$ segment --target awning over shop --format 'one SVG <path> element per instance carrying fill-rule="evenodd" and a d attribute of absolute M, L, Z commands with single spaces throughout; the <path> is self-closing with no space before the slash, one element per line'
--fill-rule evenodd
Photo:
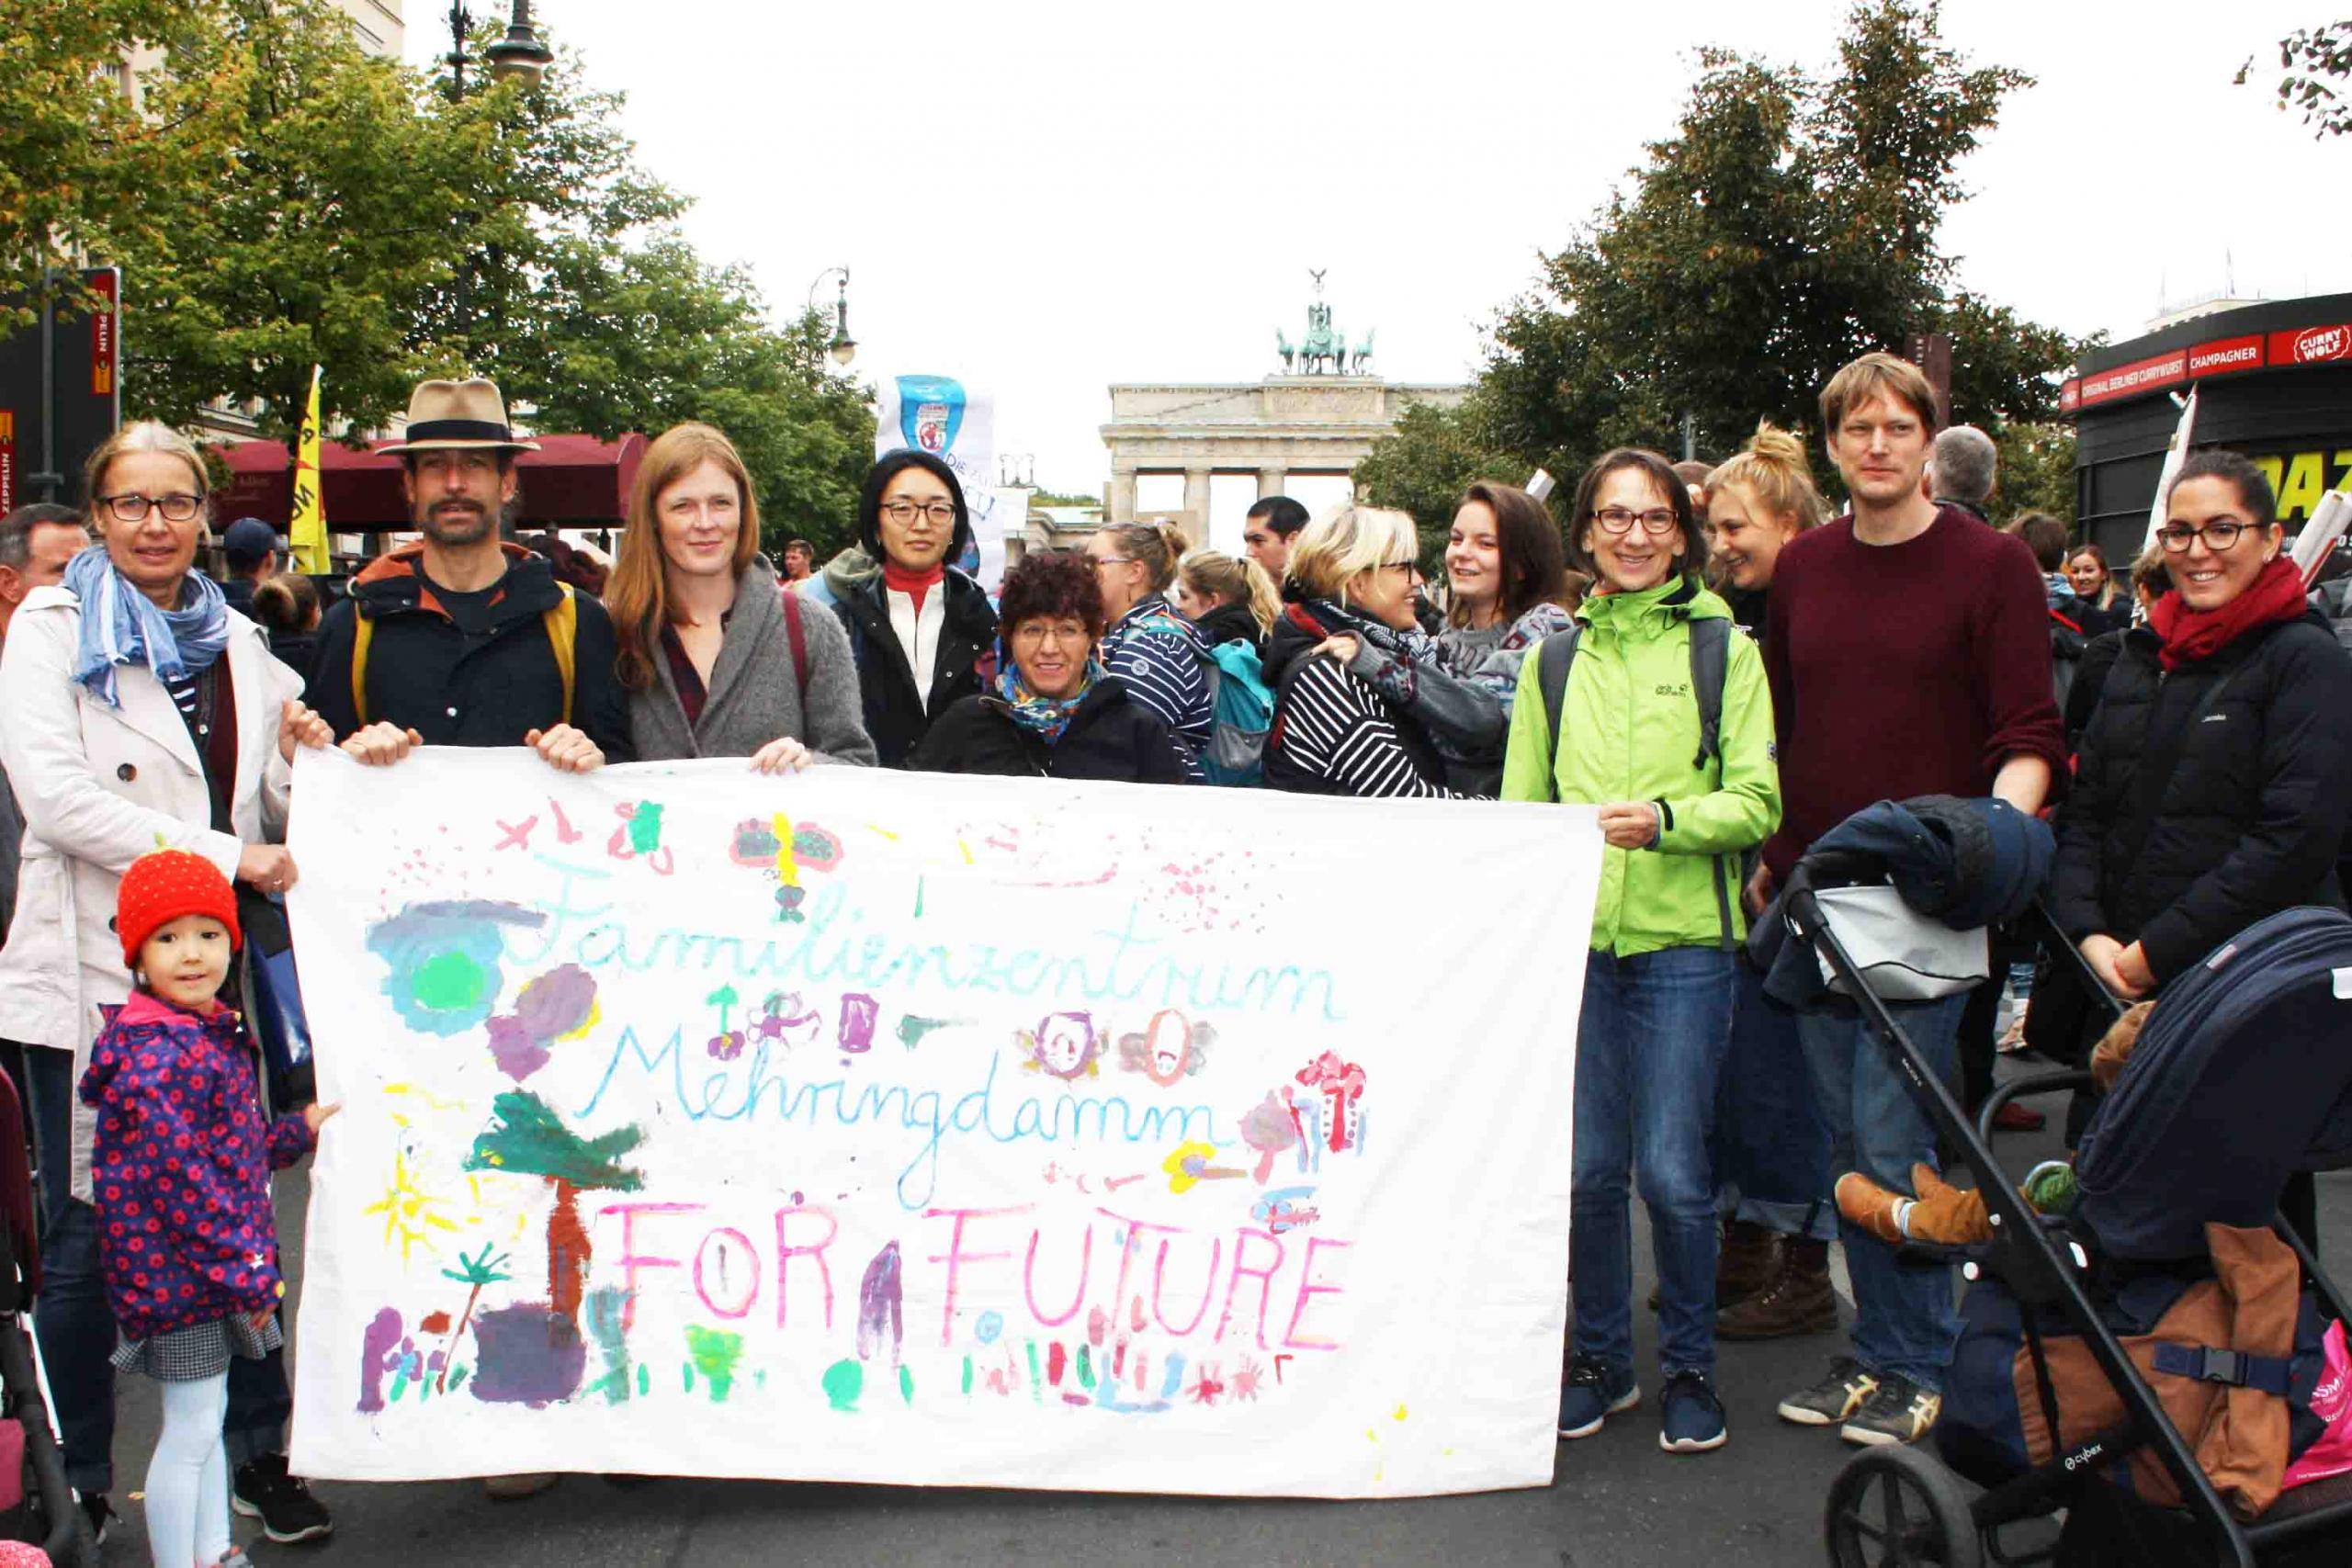
<path fill-rule="evenodd" d="M 577 434 L 533 435 L 541 450 L 518 455 L 517 526 L 522 529 L 616 527 L 625 522 L 629 494 L 647 443 L 644 435 L 632 433 L 609 442 Z M 321 447 L 327 525 L 334 533 L 406 531 L 413 526 L 401 491 L 399 458 L 376 450 L 389 440 L 362 452 L 331 441 Z M 229 443 L 216 448 L 230 470 L 230 482 L 216 498 L 216 516 L 222 524 L 242 516 L 256 516 L 284 533 L 288 528 L 291 510 L 290 458 L 287 446 L 275 441 Z"/>

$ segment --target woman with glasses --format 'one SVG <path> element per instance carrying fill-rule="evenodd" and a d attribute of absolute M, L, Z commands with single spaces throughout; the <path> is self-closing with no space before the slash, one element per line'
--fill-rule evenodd
<path fill-rule="evenodd" d="M 1134 699 L 1160 715 L 1192 760 L 1208 745 L 1213 728 L 1212 693 L 1205 671 L 1208 647 L 1170 604 L 1167 595 L 1190 541 L 1174 525 L 1165 522 L 1108 525 L 1095 533 L 1085 549 L 1101 585 L 1107 623 L 1100 656 L 1104 669 L 1125 683 Z"/>
<path fill-rule="evenodd" d="M 2058 818 L 2058 854 L 2049 902 L 2054 918 L 2109 990 L 2126 999 L 2151 996 L 2254 921 L 2296 905 L 2344 905 L 2336 859 L 2352 804 L 2352 664 L 2324 616 L 2307 606 L 2300 573 L 2285 555 L 2273 491 L 2262 471 L 2239 454 L 2215 450 L 2190 455 L 2172 482 L 2157 537 L 2172 586 L 2151 606 L 2145 626 L 2127 631 L 2079 744 L 2075 785 Z M 2281 1204 L 2303 1238 L 2316 1247 L 2314 1193 L 2309 1175 L 2290 1180 Z"/>
<path fill-rule="evenodd" d="M 979 583 L 947 563 L 961 555 L 972 537 L 966 501 L 952 468 L 929 453 L 902 448 L 885 455 L 868 473 L 858 504 L 859 546 L 882 570 L 872 577 L 844 584 L 832 608 L 847 630 L 861 692 L 864 724 L 884 767 L 902 768 L 933 720 L 954 703 L 982 689 L 978 662 L 994 641 L 998 618 Z"/>
<path fill-rule="evenodd" d="M 2060 816 L 2052 910 L 2103 981 L 2120 998 L 2148 996 L 2253 921 L 2296 904 L 2342 905 L 2335 858 L 2352 803 L 2352 665 L 2323 616 L 2308 608 L 2299 571 L 2286 558 L 2271 486 L 2257 467 L 2233 452 L 2194 453 L 2173 481 L 2158 536 L 2171 582 L 2142 627 L 2128 631 L 2081 740 L 2075 786 Z"/>
<path fill-rule="evenodd" d="M 1357 659 L 1328 655 L 1334 639 L 1352 639 L 1363 650 L 1420 664 L 1433 656 L 1416 621 L 1412 588 L 1418 537 L 1411 517 L 1402 513 L 1348 504 L 1310 524 L 1295 536 L 1283 592 L 1286 607 L 1269 636 L 1264 672 L 1278 699 L 1264 753 L 1267 785 L 1297 792 L 1351 795 L 1461 797 L 1447 784 L 1445 761 L 1424 726 L 1410 710 L 1357 671 Z"/>
<path fill-rule="evenodd" d="M 988 691 L 957 700 L 931 728 L 912 757 L 911 767 L 931 772 L 1180 784 L 1188 782 L 1189 759 L 1158 714 L 1134 698 L 1120 678 L 1106 671 L 1094 653 L 1106 622 L 1098 572 L 1086 557 L 1064 550 L 1028 555 L 1007 570 L 999 598 L 1002 632 L 996 676 Z"/>
<path fill-rule="evenodd" d="M 42 1247 L 48 1272 L 36 1317 L 44 1359 L 55 1389 L 69 1478 L 99 1527 L 109 1514 L 114 1326 L 99 1276 L 88 1162 L 91 1125 L 74 1101 L 74 1062 L 86 1054 L 107 1008 L 126 1002 L 132 982 L 111 927 L 120 875 L 133 859 L 162 845 L 198 852 L 244 889 L 280 895 L 296 882 L 296 864 L 283 845 L 294 747 L 331 745 L 328 727 L 300 702 L 303 681 L 273 655 L 263 629 L 228 607 L 220 588 L 191 568 L 209 514 L 205 468 L 195 446 L 167 426 L 145 421 L 124 427 L 97 448 L 85 469 L 91 524 L 101 542 L 69 561 L 62 586 L 34 590 L 12 617 L 0 663 L 0 756 L 26 821 L 16 914 L 0 956 L 0 1038 L 24 1044 L 43 1210 Z M 248 1416 L 288 1399 L 281 1361 L 274 1356 L 231 1370 L 231 1406 Z M 231 1433 L 241 1495 L 253 1486 L 254 1466 L 283 1450 L 277 1417 Z M 303 1494 L 309 1534 L 331 1529 L 323 1509 Z M 276 1485 L 297 1487 L 276 1459 Z"/>
<path fill-rule="evenodd" d="M 1574 1091 L 1571 1261 L 1575 1332 L 1557 1427 L 1564 1438 L 1582 1438 L 1638 1402 L 1632 1333 L 1629 1170 L 1649 1213 L 1659 1279 L 1660 1448 L 1676 1454 L 1717 1449 L 1728 1434 L 1713 1381 L 1718 1226 L 1708 1143 L 1731 1021 L 1736 947 L 1746 933 L 1738 901 L 1742 855 L 1775 830 L 1781 816 L 1771 703 L 1760 650 L 1733 628 L 1728 605 L 1701 584 L 1708 549 L 1686 486 L 1658 454 L 1623 447 L 1602 456 L 1581 479 L 1573 507 L 1577 563 L 1597 580 L 1577 611 L 1576 639 L 1555 723 L 1539 650 L 1522 662 L 1501 787 L 1504 800 L 1595 805 L 1606 847 L 1584 978 Z M 1706 744 L 1693 642 L 1705 625 L 1724 651 L 1718 734 Z"/>
<path fill-rule="evenodd" d="M 797 771 L 819 760 L 871 767 L 876 751 L 861 723 L 858 682 L 840 622 L 786 592 L 772 564 L 760 553 L 757 503 L 750 476 L 731 441 L 710 425 L 690 423 L 665 431 L 648 446 L 639 467 L 606 601 L 618 647 L 616 675 L 627 694 L 632 748 L 639 761 L 743 756 L 760 773 Z"/>

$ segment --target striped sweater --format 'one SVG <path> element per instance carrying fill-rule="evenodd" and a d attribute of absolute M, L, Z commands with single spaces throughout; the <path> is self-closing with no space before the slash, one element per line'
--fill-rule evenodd
<path fill-rule="evenodd" d="M 1211 689 L 1203 667 L 1206 649 L 1190 625 L 1178 616 L 1163 596 L 1154 593 L 1136 603 L 1106 631 L 1102 643 L 1101 660 L 1106 671 L 1119 678 L 1132 699 L 1160 716 L 1185 751 L 1192 773 L 1200 774 L 1198 757 L 1211 740 L 1214 718 Z"/>

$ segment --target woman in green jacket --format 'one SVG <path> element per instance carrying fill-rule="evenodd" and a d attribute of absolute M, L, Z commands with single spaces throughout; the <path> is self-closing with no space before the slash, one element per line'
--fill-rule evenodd
<path fill-rule="evenodd" d="M 1600 457 L 1580 482 L 1573 512 L 1577 563 L 1598 581 L 1579 609 L 1555 748 L 1540 652 L 1523 662 L 1512 715 L 1501 796 L 1595 806 L 1607 845 L 1585 976 L 1574 1087 L 1571 1266 L 1576 1326 L 1558 1430 L 1566 1438 L 1589 1436 L 1639 1400 L 1632 1362 L 1629 1168 L 1649 1212 L 1660 1281 L 1661 1447 L 1669 1452 L 1707 1451 L 1725 1441 L 1724 1416 L 1713 1385 L 1716 1213 L 1707 1145 L 1734 995 L 1741 854 L 1774 831 L 1781 816 L 1770 694 L 1759 654 L 1747 637 L 1702 635 L 1723 650 L 1718 734 L 1707 747 L 1693 626 L 1731 620 L 1724 602 L 1701 585 L 1707 547 L 1684 486 L 1657 453 L 1620 448 Z"/>

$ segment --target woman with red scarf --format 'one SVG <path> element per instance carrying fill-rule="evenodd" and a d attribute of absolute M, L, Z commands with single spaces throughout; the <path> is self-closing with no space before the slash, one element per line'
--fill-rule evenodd
<path fill-rule="evenodd" d="M 2080 746 L 2077 778 L 2059 822 L 2059 862 L 2051 899 L 2054 914 L 2109 989 L 2127 998 L 2152 994 L 2255 920 L 2293 905 L 2343 905 L 2335 862 L 2352 799 L 2352 663 L 2324 618 L 2307 607 L 2300 574 L 2285 556 L 2272 491 L 2262 471 L 2238 454 L 2208 450 L 2186 460 L 2166 497 L 2166 521 L 2157 533 L 2174 587 L 2153 605 L 2147 626 L 2129 632 Z"/>
<path fill-rule="evenodd" d="M 2166 521 L 2157 533 L 2175 587 L 2154 604 L 2147 626 L 2130 632 L 2082 741 L 2075 786 L 2059 821 L 2059 860 L 2051 897 L 2054 914 L 2109 989 L 2127 998 L 2149 995 L 2255 920 L 2297 904 L 2343 905 L 2335 863 L 2352 799 L 2352 664 L 2324 618 L 2308 609 L 2300 575 L 2285 555 L 2271 488 L 2261 471 L 2238 454 L 2208 450 L 2185 461 L 2167 495 Z"/>

